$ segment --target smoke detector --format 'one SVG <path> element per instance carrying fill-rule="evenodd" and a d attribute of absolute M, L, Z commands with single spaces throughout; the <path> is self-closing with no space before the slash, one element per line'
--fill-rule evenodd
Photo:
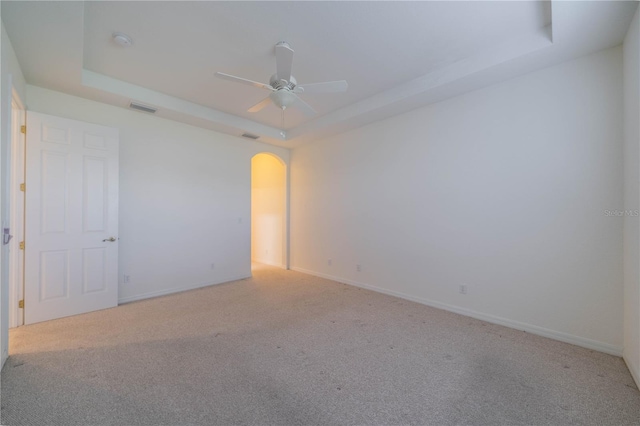
<path fill-rule="evenodd" d="M 127 35 L 123 33 L 119 32 L 115 32 L 111 35 L 115 43 L 122 46 L 127 47 L 131 45 L 132 45 L 132 39 Z"/>

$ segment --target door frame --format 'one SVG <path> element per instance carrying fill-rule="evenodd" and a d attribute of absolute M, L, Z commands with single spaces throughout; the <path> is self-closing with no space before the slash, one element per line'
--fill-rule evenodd
<path fill-rule="evenodd" d="M 290 268 L 290 183 L 290 174 L 288 162 L 277 154 L 267 151 L 260 151 L 253 154 L 250 159 L 250 181 L 252 180 L 253 172 L 252 162 L 254 157 L 263 154 L 269 155 L 277 160 L 283 166 L 285 175 L 284 190 L 284 210 L 282 238 L 282 260 L 281 264 L 282 269 L 289 270 Z M 250 261 L 252 261 L 252 251 L 253 231 L 252 222 L 253 224 L 252 205 L 252 200 L 250 203 L 250 248 L 249 253 Z M 253 197 L 253 190 L 250 183 L 250 201 Z"/>
<path fill-rule="evenodd" d="M 9 245 L 9 328 L 17 327 L 24 324 L 24 310 L 18 307 L 19 302 L 24 296 L 24 251 L 20 249 L 20 242 L 24 240 L 24 227 L 25 201 L 24 192 L 20 190 L 20 184 L 25 182 L 26 170 L 26 158 L 25 154 L 26 142 L 26 134 L 21 132 L 21 127 L 26 125 L 26 110 L 20 97 L 14 88 L 12 92 L 11 113 L 11 163 L 9 196 L 10 200 L 10 227 L 13 237 Z"/>

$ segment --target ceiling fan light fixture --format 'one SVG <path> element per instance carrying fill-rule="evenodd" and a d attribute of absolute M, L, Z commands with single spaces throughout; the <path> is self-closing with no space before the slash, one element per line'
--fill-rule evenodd
<path fill-rule="evenodd" d="M 289 90 L 278 90 L 270 94 L 270 97 L 273 103 L 281 109 L 286 109 L 291 105 L 297 100 L 297 96 Z"/>

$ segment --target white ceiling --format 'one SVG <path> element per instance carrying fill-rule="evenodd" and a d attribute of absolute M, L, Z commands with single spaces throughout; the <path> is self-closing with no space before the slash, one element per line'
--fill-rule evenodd
<path fill-rule="evenodd" d="M 263 141 L 289 147 L 352 128 L 526 72 L 621 43 L 637 2 L 266 2 L 163 1 L 21 2 L 2 1 L 2 18 L 28 83 L 124 107 L 134 100 L 159 107 L 160 116 L 237 135 L 246 131 L 260 135 Z M 310 119 L 291 109 L 285 115 L 286 137 L 280 135 L 281 114 L 273 105 L 253 114 L 245 110 L 266 96 L 267 92 L 215 78 L 214 73 L 219 71 L 266 83 L 275 70 L 274 44 L 284 39 L 295 49 L 293 72 L 299 83 L 344 79 L 350 83 L 347 93 L 302 95 L 319 113 Z M 128 49 L 115 44 L 110 37 L 114 31 L 125 32 L 134 40 Z"/>

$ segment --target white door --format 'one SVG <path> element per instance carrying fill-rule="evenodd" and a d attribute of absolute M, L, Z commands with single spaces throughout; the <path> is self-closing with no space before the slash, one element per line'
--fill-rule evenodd
<path fill-rule="evenodd" d="M 32 112 L 27 112 L 25 242 L 25 294 L 24 303 L 25 323 L 29 324 L 116 306 L 118 286 L 118 130 L 106 127 Z"/>

